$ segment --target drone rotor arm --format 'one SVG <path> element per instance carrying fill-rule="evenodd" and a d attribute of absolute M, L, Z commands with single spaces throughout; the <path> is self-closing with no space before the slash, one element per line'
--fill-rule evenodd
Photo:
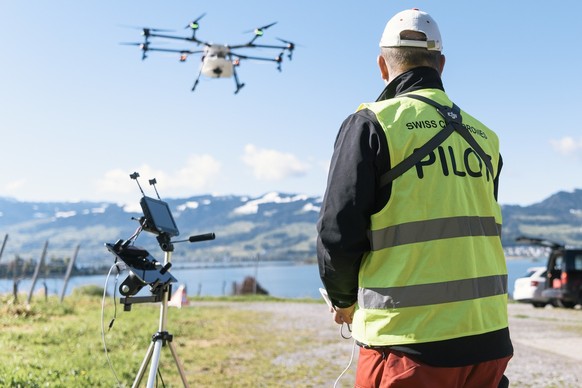
<path fill-rule="evenodd" d="M 206 42 L 198 39 L 193 36 L 194 37 L 186 37 L 170 35 L 150 33 L 147 37 L 152 37 L 165 39 L 178 40 L 196 43 L 198 44 L 202 44 L 207 46 L 210 44 Z"/>
<path fill-rule="evenodd" d="M 236 60 L 244 59 L 262 61 L 269 62 L 273 62 L 277 63 L 277 70 L 281 71 L 282 56 L 280 55 L 275 58 L 260 57 L 243 55 L 234 53 L 231 52 L 231 55 L 236 57 L 238 59 Z"/>
<path fill-rule="evenodd" d="M 260 48 L 277 49 L 287 50 L 291 50 L 291 48 L 287 45 L 288 46 L 278 45 L 267 45 L 257 44 L 259 45 L 254 44 L 248 47 Z"/>
<path fill-rule="evenodd" d="M 147 52 L 150 51 L 149 44 L 149 42 L 140 43 L 134 42 L 121 42 L 120 44 L 122 45 L 126 45 L 137 46 L 141 49 L 142 53 L 142 61 L 146 59 L 147 57 Z"/>
<path fill-rule="evenodd" d="M 231 52 L 231 56 L 232 55 L 240 59 L 258 60 L 261 61 L 281 62 L 282 60 L 280 56 L 276 57 L 277 58 L 267 57 L 261 57 L 244 55 Z"/>
<path fill-rule="evenodd" d="M 197 50 L 193 51 L 189 50 L 171 49 L 152 47 L 148 47 L 147 50 L 148 51 L 166 52 L 173 53 L 177 53 L 187 55 L 195 54 L 204 52 L 202 51 L 204 50 Z"/>
<path fill-rule="evenodd" d="M 229 46 L 230 49 L 239 49 L 256 48 L 275 49 L 282 50 L 280 56 L 287 51 L 288 53 L 287 58 L 292 61 L 292 55 L 295 48 L 295 44 L 291 42 L 280 39 L 278 39 L 287 44 L 285 45 L 274 45 L 260 44 L 248 43 L 246 44 Z"/>

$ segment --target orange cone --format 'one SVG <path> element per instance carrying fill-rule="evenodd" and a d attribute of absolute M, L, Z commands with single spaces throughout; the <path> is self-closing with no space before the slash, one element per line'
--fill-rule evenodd
<path fill-rule="evenodd" d="M 189 304 L 188 298 L 187 297 L 186 286 L 182 284 L 178 288 L 176 292 L 172 295 L 170 301 L 168 302 L 168 306 L 171 306 L 180 308 Z"/>

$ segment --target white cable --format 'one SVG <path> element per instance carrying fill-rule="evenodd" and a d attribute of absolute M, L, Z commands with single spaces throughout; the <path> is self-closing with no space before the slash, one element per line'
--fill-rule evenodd
<path fill-rule="evenodd" d="M 110 276 L 114 267 L 118 269 L 118 271 L 115 284 L 117 282 L 117 278 L 119 275 L 119 269 L 116 262 L 110 268 L 105 281 L 104 290 L 102 299 L 101 320 L 101 334 L 106 358 L 110 368 L 112 371 L 115 378 L 119 387 L 123 386 L 117 375 L 113 366 L 110 358 L 108 352 L 105 338 L 104 321 L 104 315 L 105 299 L 107 292 L 107 286 Z"/>
<path fill-rule="evenodd" d="M 333 387 L 336 388 L 339 381 L 343 376 L 350 368 L 354 358 L 356 342 L 354 338 L 350 359 L 346 367 L 337 378 L 334 383 Z M 336 309 L 335 308 L 328 295 L 326 289 L 319 287 L 319 291 L 321 295 L 330 309 L 330 312 Z M 351 328 L 350 324 L 347 324 L 347 328 L 350 335 L 348 336 L 344 335 L 343 331 L 344 323 L 341 324 L 339 332 L 342 339 L 348 339 L 352 338 L 351 333 Z"/>
<path fill-rule="evenodd" d="M 345 369 L 344 369 L 335 381 L 333 387 L 336 388 L 340 380 L 343 376 L 349 369 L 350 368 L 354 358 L 356 343 L 355 339 L 354 338 L 353 342 L 351 354 L 349 362 Z"/>

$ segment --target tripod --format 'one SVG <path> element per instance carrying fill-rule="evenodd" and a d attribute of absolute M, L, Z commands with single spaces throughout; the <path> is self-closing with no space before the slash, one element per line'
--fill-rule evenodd
<path fill-rule="evenodd" d="M 126 297 L 119 301 L 124 304 L 124 311 L 130 311 L 132 303 L 161 302 L 160 314 L 158 330 L 152 337 L 152 341 L 147 351 L 133 384 L 132 388 L 138 387 L 151 360 L 147 388 L 154 388 L 162 346 L 168 345 L 180 375 L 184 387 L 188 387 L 184 370 L 173 343 L 173 335 L 166 331 L 168 302 L 170 291 L 170 283 L 178 281 L 168 271 L 172 265 L 171 256 L 174 249 L 173 243 L 182 242 L 194 242 L 212 240 L 216 237 L 213 233 L 191 236 L 187 240 L 171 241 L 171 237 L 180 235 L 167 203 L 161 200 L 158 193 L 157 199 L 146 196 L 137 180 L 139 173 L 135 172 L 129 176 L 136 181 L 143 195 L 140 201 L 144 216 L 139 219 L 140 227 L 127 241 L 119 240 L 114 244 L 105 244 L 108 250 L 125 263 L 130 268 L 130 276 L 120 285 L 120 293 Z M 146 250 L 133 246 L 132 243 L 142 230 L 157 234 L 156 238 L 164 254 L 164 265 L 160 268 L 159 264 Z M 133 296 L 147 284 L 151 286 L 152 296 Z M 154 186 L 155 191 L 156 180 L 152 179 L 148 182 Z"/>
<path fill-rule="evenodd" d="M 148 365 L 151 362 L 147 385 L 148 388 L 153 388 L 155 381 L 159 363 L 162 347 L 168 345 L 171 351 L 172 356 L 179 372 L 184 387 L 189 387 L 182 364 L 179 358 L 173 343 L 173 335 L 166 331 L 167 323 L 167 314 L 169 295 L 169 287 L 165 286 L 163 291 L 160 310 L 160 316 L 158 330 L 152 337 L 152 341 L 148 349 L 132 386 L 132 388 L 137 388 L 141 381 Z M 165 252 L 164 267 L 171 263 L 172 246 L 171 243 Z"/>

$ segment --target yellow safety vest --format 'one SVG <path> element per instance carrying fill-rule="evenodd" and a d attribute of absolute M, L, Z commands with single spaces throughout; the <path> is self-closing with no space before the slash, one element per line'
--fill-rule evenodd
<path fill-rule="evenodd" d="M 371 347 L 430 342 L 486 333 L 507 327 L 507 269 L 500 239 L 502 218 L 500 208 L 494 197 L 494 177 L 490 175 L 480 157 L 458 133 L 453 133 L 445 141 L 413 167 L 393 181 L 390 199 L 384 208 L 371 216 L 370 233 L 371 251 L 363 258 L 359 274 L 358 309 L 354 315 L 353 335 L 356 340 Z M 446 125 L 434 107 L 423 102 L 402 95 L 397 98 L 361 105 L 357 110 L 368 109 L 374 112 L 387 137 L 391 166 L 395 166 L 424 144 Z M 461 112 L 463 124 L 490 158 L 494 173 L 498 171 L 499 146 L 496 134 L 466 112 Z M 413 92 L 446 106 L 453 104 L 442 90 L 425 89 Z"/>

